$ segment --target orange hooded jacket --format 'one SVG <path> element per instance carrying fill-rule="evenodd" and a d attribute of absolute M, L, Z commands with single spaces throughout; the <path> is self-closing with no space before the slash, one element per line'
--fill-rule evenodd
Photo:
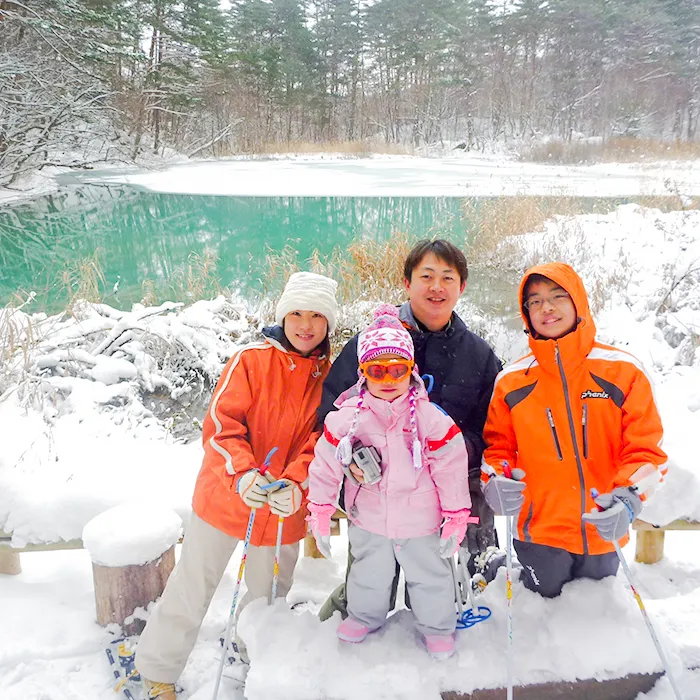
<path fill-rule="evenodd" d="M 307 488 L 308 469 L 320 431 L 316 431 L 316 410 L 320 404 L 322 385 L 331 365 L 326 356 L 306 357 L 287 351 L 275 338 L 267 337 L 264 343 L 247 346 L 236 353 L 227 363 L 216 387 L 203 426 L 204 459 L 197 479 L 193 499 L 193 510 L 203 520 L 229 535 L 241 539 L 245 537 L 250 510 L 236 492 L 236 482 L 242 473 L 261 466 L 272 448 L 278 448 L 270 460 L 269 473 L 276 478 L 287 478 L 300 484 L 305 493 Z M 257 510 L 251 541 L 253 546 L 275 546 L 278 516 L 272 514 L 267 504 Z M 304 537 L 306 509 L 304 504 L 297 512 L 285 519 L 282 544 L 296 543 Z"/>
<path fill-rule="evenodd" d="M 503 463 L 525 470 L 524 503 L 519 515 L 516 539 L 561 548 L 571 553 L 596 555 L 614 551 L 613 544 L 600 538 L 594 526 L 583 523 L 581 515 L 595 509 L 590 489 L 605 493 L 618 486 L 636 486 L 643 501 L 665 475 L 666 454 L 661 450 L 662 424 L 654 401 L 651 383 L 639 361 L 629 353 L 595 341 L 596 328 L 590 313 L 587 296 L 582 281 L 570 266 L 562 263 L 549 263 L 530 268 L 521 281 L 519 295 L 522 316 L 530 333 L 529 342 L 531 353 L 506 367 L 497 377 L 484 431 L 486 446 L 482 463 L 482 479 L 484 483 L 494 474 L 503 474 Z M 534 337 L 523 303 L 523 294 L 527 280 L 533 274 L 543 275 L 555 282 L 569 293 L 575 305 L 578 319 L 575 330 L 557 340 Z"/>

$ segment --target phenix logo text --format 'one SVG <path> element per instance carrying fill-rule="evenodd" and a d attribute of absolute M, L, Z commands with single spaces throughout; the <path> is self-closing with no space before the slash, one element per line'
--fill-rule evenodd
<path fill-rule="evenodd" d="M 610 395 L 604 391 L 597 391 L 585 390 L 581 395 L 580 399 L 609 399 Z"/>

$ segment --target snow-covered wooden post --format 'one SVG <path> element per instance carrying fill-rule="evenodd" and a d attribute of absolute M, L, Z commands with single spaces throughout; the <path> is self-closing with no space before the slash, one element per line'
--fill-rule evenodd
<path fill-rule="evenodd" d="M 21 568 L 19 552 L 13 550 L 6 547 L 0 547 L 0 574 L 17 575 L 21 572 Z"/>
<path fill-rule="evenodd" d="M 97 617 L 98 624 L 105 626 L 111 623 L 118 623 L 126 635 L 139 634 L 145 625 L 145 621 L 131 617 L 137 608 L 145 608 L 161 595 L 175 563 L 174 546 L 180 535 L 182 524 L 181 518 L 173 511 L 149 504 L 131 503 L 115 507 L 97 516 L 86 525 L 83 531 L 83 541 L 92 558 Z"/>

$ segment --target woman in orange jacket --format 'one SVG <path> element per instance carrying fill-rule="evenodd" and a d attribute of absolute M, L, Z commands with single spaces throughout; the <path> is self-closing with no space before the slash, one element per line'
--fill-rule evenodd
<path fill-rule="evenodd" d="M 662 426 L 653 395 L 651 383 L 639 361 L 629 353 L 595 341 L 596 330 L 582 281 L 569 265 L 553 262 L 528 269 L 520 285 L 520 303 L 531 352 L 505 368 L 497 377 L 484 432 L 486 445 L 482 465 L 482 491 L 496 514 L 519 515 L 513 542 L 522 568 L 521 579 L 526 587 L 548 597 L 557 596 L 566 582 L 583 577 L 598 579 L 617 573 L 618 561 L 612 540 L 627 541 L 629 524 L 639 513 L 644 502 L 664 476 L 666 456 L 661 448 Z"/>
<path fill-rule="evenodd" d="M 185 536 L 180 559 L 142 635 L 137 650 L 136 665 L 143 678 L 148 698 L 175 700 L 175 686 L 194 645 L 205 614 L 231 556 L 239 542 L 244 539 L 251 509 L 258 508 L 247 554 L 245 571 L 246 593 L 239 606 L 239 612 L 254 598 L 267 597 L 271 594 L 278 516 L 285 517 L 279 566 L 278 595 L 285 596 L 291 586 L 301 540 L 305 534 L 307 474 L 320 431 L 316 431 L 316 412 L 321 400 L 322 383 L 329 370 L 329 334 L 333 332 L 337 319 L 336 282 L 326 277 L 306 272 L 292 274 L 276 308 L 276 326 L 264 329 L 265 341 L 242 348 L 228 361 L 216 387 L 203 426 L 204 459 L 196 483 L 193 501 L 193 514 Z M 268 471 L 261 473 L 260 467 L 274 447 Z M 242 641 L 236 640 L 241 658 L 247 659 Z M 280 480 L 275 489 L 261 488 Z"/>

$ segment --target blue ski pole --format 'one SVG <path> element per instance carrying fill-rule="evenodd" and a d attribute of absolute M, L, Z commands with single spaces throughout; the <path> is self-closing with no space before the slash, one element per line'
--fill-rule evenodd
<path fill-rule="evenodd" d="M 216 679 L 212 700 L 216 700 L 217 698 L 224 666 L 227 654 L 233 627 L 238 600 L 239 591 L 245 568 L 248 548 L 252 533 L 256 512 L 256 508 L 251 508 L 245 536 L 243 550 L 230 611 L 224 638 L 224 642 Z M 271 458 L 278 448 L 274 447 L 268 454 L 259 472 L 263 474 L 267 471 Z"/>

